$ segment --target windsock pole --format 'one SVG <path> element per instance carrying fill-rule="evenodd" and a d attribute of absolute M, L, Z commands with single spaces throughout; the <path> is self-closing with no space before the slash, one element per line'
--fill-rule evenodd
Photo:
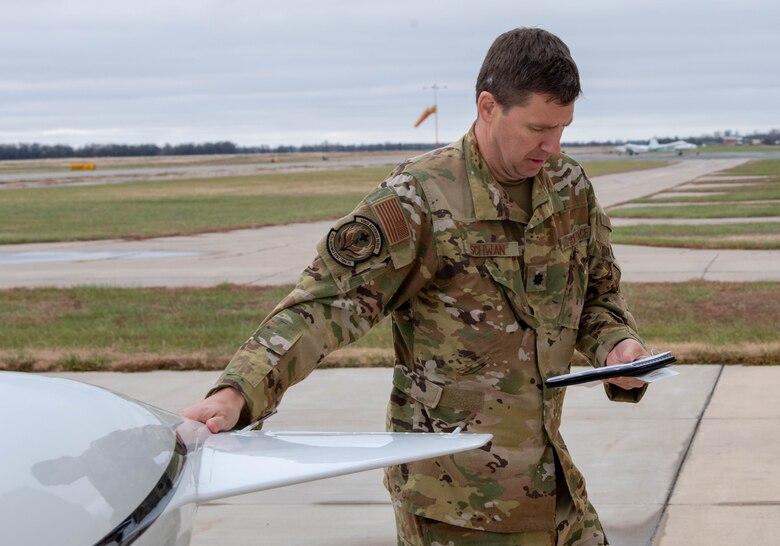
<path fill-rule="evenodd" d="M 446 86 L 440 86 L 435 83 L 428 88 L 433 89 L 434 93 L 434 104 L 435 126 L 435 147 L 438 148 L 439 146 L 439 140 L 438 117 L 438 99 L 437 92 L 439 89 L 446 88 Z"/>

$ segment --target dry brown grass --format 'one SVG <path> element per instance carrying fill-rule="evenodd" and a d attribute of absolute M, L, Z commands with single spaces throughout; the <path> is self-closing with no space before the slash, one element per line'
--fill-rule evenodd
<path fill-rule="evenodd" d="M 0 370 L 9 371 L 40 372 L 89 371 L 138 372 L 160 370 L 222 370 L 231 358 L 231 354 L 218 355 L 202 352 L 131 353 L 101 350 L 69 350 L 65 352 L 49 350 L 29 350 L 22 352 L 0 351 Z M 394 358 L 392 350 L 375 348 L 346 348 L 333 353 L 318 367 L 329 368 L 392 367 Z"/>
<path fill-rule="evenodd" d="M 217 355 L 202 353 L 121 353 L 100 351 L 100 361 L 95 362 L 96 353 L 85 351 L 70 351 L 65 359 L 60 352 L 44 351 L 32 351 L 21 356 L 9 351 L 0 351 L 0 370 L 36 372 L 88 371 L 139 372 L 159 370 L 183 370 L 218 371 L 223 370 L 232 355 Z M 669 343 L 657 348 L 655 352 L 671 351 L 677 357 L 677 363 L 686 365 L 707 364 L 771 365 L 780 363 L 780 342 L 770 343 L 743 343 L 722 347 L 701 343 Z M 348 348 L 333 352 L 318 368 L 358 368 L 393 367 L 394 358 L 392 350 L 372 348 Z M 586 365 L 586 360 L 576 353 L 573 365 Z"/>

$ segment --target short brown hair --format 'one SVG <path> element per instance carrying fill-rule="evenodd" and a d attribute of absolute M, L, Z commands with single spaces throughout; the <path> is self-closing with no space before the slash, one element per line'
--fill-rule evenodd
<path fill-rule="evenodd" d="M 574 101 L 580 95 L 581 90 L 578 70 L 565 43 L 555 35 L 539 28 L 517 28 L 501 35 L 493 42 L 483 62 L 476 84 L 476 93 L 477 99 L 482 91 L 489 91 L 503 108 L 525 104 L 531 93 L 539 93 L 548 95 L 558 102 L 565 105 Z"/>

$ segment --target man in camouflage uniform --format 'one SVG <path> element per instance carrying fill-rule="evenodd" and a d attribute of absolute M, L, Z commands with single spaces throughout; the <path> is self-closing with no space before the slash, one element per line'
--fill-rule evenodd
<path fill-rule="evenodd" d="M 559 430 L 565 389 L 546 389 L 544 379 L 567 372 L 576 348 L 596 367 L 630 361 L 646 355 L 619 289 L 620 273 L 610 246 L 610 225 L 584 172 L 574 160 L 560 153 L 562 129 L 572 121 L 574 101 L 580 92 L 578 72 L 566 46 L 557 37 L 539 29 L 516 29 L 500 36 L 488 52 L 477 82 L 477 121 L 460 141 L 403 163 L 320 241 L 316 259 L 302 274 L 295 289 L 274 310 L 235 355 L 207 399 L 183 413 L 206 424 L 214 432 L 244 425 L 275 409 L 287 387 L 305 378 L 328 353 L 356 340 L 387 315 L 391 315 L 396 359 L 387 422 L 390 431 L 438 432 L 456 430 L 493 433 L 493 440 L 481 449 L 388 468 L 385 481 L 395 506 L 399 545 L 606 545 L 598 517 L 587 499 L 584 479 L 573 463 Z M 611 400 L 638 401 L 645 389 L 637 379 L 620 378 L 605 387 Z"/>

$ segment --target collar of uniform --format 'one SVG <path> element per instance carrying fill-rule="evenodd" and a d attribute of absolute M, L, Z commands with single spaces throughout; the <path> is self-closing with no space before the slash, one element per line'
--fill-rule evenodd
<path fill-rule="evenodd" d="M 501 184 L 497 182 L 489 171 L 486 164 L 479 151 L 473 124 L 471 128 L 463 138 L 463 145 L 467 174 L 472 196 L 476 220 L 509 220 L 525 224 L 529 221 L 528 215 L 516 204 L 511 200 Z M 533 186 L 536 188 L 536 179 Z"/>
<path fill-rule="evenodd" d="M 549 163 L 549 159 L 542 169 L 534 178 L 532 189 L 532 208 L 533 212 L 531 218 L 527 224 L 527 228 L 531 228 L 542 223 L 547 219 L 564 208 L 563 203 L 555 191 L 547 170 Z"/>

